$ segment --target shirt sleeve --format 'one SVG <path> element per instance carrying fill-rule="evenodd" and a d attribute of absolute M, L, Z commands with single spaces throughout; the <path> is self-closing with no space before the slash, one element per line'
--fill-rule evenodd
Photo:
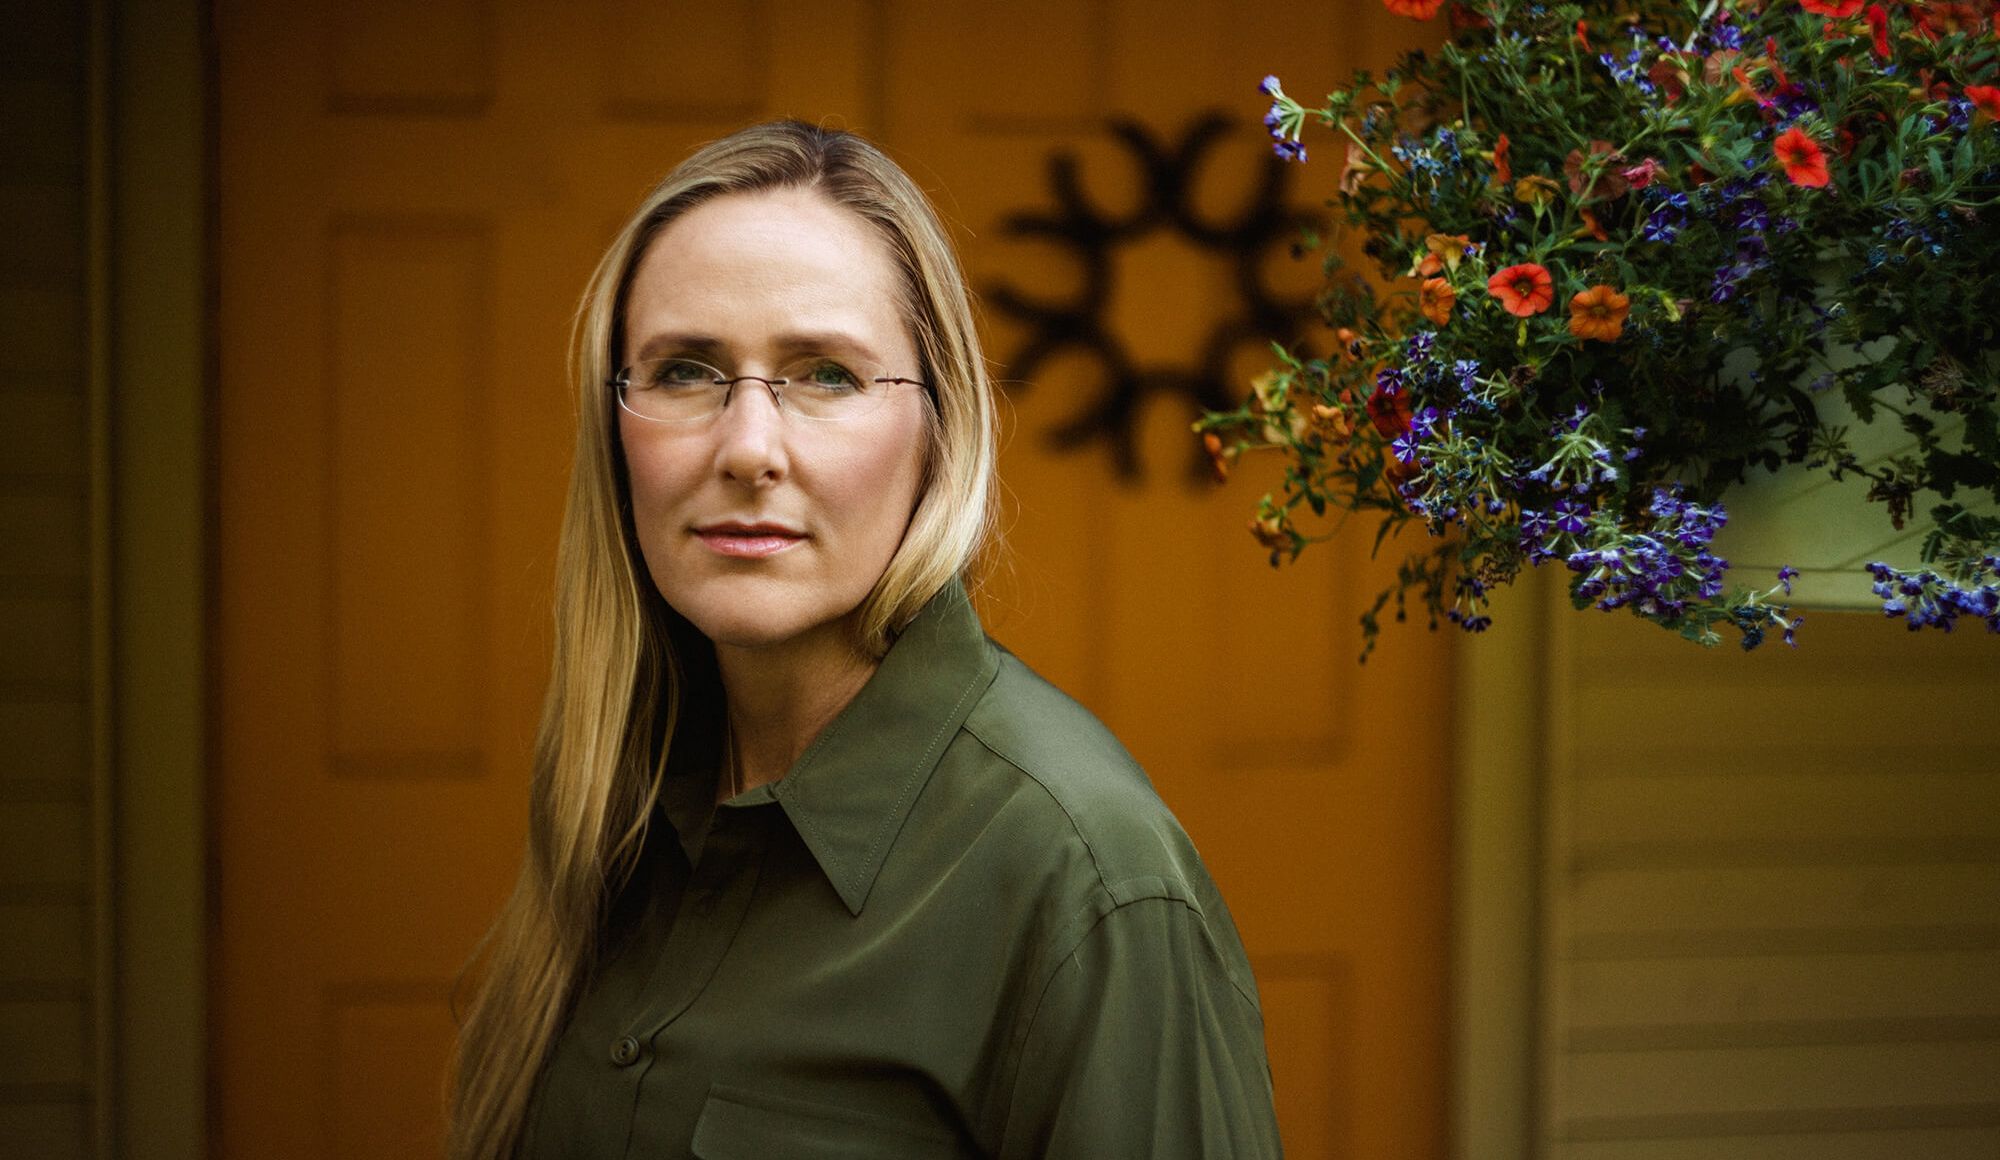
<path fill-rule="evenodd" d="M 1003 1139 L 1001 1157 L 1099 1158 L 1112 1156 L 1265 1158 L 1281 1156 L 1260 1012 L 1252 995 L 1239 986 L 1198 909 L 1178 899 L 1153 897 L 1109 909 L 1056 968 L 1027 1026 Z"/>

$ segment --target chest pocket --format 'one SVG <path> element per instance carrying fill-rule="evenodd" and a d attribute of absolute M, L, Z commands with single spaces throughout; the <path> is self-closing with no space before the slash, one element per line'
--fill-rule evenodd
<path fill-rule="evenodd" d="M 929 1126 L 910 1125 L 868 1113 L 717 1085 L 712 1088 L 694 1129 L 691 1151 L 699 1160 L 773 1160 L 795 1157 L 805 1160 L 924 1160 L 972 1156 L 953 1137 Z"/>

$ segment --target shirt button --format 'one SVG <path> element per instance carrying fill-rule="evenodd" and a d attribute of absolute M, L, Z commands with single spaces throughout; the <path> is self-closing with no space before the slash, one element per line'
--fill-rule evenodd
<path fill-rule="evenodd" d="M 626 1036 L 617 1040 L 611 1047 L 610 1058 L 614 1064 L 621 1067 L 628 1066 L 636 1061 L 640 1055 L 640 1045 L 636 1037 Z"/>

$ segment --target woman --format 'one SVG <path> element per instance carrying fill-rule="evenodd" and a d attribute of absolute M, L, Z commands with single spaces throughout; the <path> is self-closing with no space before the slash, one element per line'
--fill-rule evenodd
<path fill-rule="evenodd" d="M 1124 750 L 1093 718 L 984 637 L 961 583 L 986 540 L 993 494 L 994 406 L 957 260 L 924 195 L 885 156 L 855 135 L 778 122 L 703 147 L 657 187 L 599 265 L 580 315 L 581 424 L 559 562 L 557 653 L 536 759 L 528 858 L 495 932 L 461 1039 L 451 1148 L 455 1157 L 1276 1155 L 1278 1149 L 1255 988 L 1231 919 L 1187 839 Z"/>

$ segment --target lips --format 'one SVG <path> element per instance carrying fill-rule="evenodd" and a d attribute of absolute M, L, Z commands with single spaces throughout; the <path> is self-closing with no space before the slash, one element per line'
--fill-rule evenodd
<path fill-rule="evenodd" d="M 754 559 L 768 557 L 789 549 L 805 541 L 805 533 L 779 524 L 726 521 L 694 528 L 694 533 L 709 549 L 720 555 L 737 558 Z"/>

